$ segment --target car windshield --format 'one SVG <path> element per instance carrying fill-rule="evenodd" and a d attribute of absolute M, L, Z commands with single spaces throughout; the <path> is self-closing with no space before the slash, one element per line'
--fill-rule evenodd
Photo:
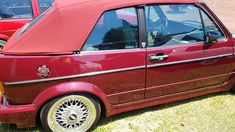
<path fill-rule="evenodd" d="M 28 23 L 23 26 L 21 30 L 17 36 L 17 39 L 19 37 L 27 31 L 32 27 L 46 16 L 48 12 L 52 10 L 53 8 L 52 4 L 50 7 L 38 16 Z"/>

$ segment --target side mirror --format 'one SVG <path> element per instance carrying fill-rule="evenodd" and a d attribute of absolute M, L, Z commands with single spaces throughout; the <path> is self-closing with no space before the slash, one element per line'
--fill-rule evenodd
<path fill-rule="evenodd" d="M 218 42 L 218 40 L 208 32 L 206 32 L 205 40 L 205 44 L 211 44 L 217 42 Z"/>

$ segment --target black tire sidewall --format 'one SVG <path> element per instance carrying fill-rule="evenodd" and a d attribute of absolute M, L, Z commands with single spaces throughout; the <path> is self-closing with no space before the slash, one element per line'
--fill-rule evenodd
<path fill-rule="evenodd" d="M 5 45 L 6 43 L 6 41 L 1 39 L 0 40 L 0 48 L 1 50 L 1 45 Z"/>

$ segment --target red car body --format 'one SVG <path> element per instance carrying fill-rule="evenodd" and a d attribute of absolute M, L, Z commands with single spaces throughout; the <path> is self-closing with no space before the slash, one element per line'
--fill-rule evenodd
<path fill-rule="evenodd" d="M 75 93 L 86 93 L 98 99 L 102 105 L 102 110 L 106 116 L 110 116 L 122 112 L 175 101 L 221 91 L 229 91 L 235 82 L 235 78 L 234 74 L 235 66 L 234 45 L 235 39 L 226 28 L 206 5 L 196 0 L 144 0 L 128 1 L 110 0 L 106 1 L 72 0 L 58 0 L 53 3 L 53 9 L 47 12 L 46 17 L 22 34 L 21 31 L 17 31 L 9 41 L 0 57 L 0 79 L 3 83 L 3 97 L 1 97 L 0 121 L 2 122 L 18 124 L 16 126 L 21 128 L 28 127 L 34 127 L 38 114 L 43 106 L 49 101 L 58 97 Z M 81 50 L 90 33 L 102 14 L 106 11 L 125 7 L 136 6 L 141 8 L 145 5 L 154 4 L 165 4 L 169 3 L 174 4 L 195 4 L 210 15 L 225 36 L 226 37 L 216 42 L 211 45 L 207 45 L 203 42 L 153 48 L 147 48 L 143 45 L 139 48 L 128 50 L 96 51 L 92 52 L 82 52 Z M 42 65 L 46 65 L 50 70 L 50 75 L 46 78 L 39 78 L 37 69 Z M 166 60 L 159 62 L 149 60 L 151 56 L 157 53 L 163 53 L 168 55 Z"/>
<path fill-rule="evenodd" d="M 39 4 L 40 4 L 38 0 L 31 0 L 31 7 L 30 7 L 32 11 L 32 15 L 34 15 L 30 18 L 14 18 L 0 19 L 0 40 L 2 40 L 7 41 L 15 32 L 17 30 L 27 23 L 33 19 L 33 17 L 35 17 L 39 15 L 41 13 Z"/>

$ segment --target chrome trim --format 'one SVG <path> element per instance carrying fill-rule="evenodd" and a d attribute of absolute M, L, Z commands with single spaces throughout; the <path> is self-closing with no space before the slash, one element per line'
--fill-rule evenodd
<path fill-rule="evenodd" d="M 164 45 L 166 46 L 162 45 L 164 46 L 152 47 L 148 47 L 148 44 L 147 46 L 147 50 L 152 50 L 162 48 L 166 48 L 175 46 L 179 47 L 177 46 L 182 47 L 182 45 L 194 46 L 199 45 L 199 44 L 204 45 L 205 42 L 203 41 L 199 42 L 191 43 L 184 43 L 172 45 Z M 219 41 L 217 43 L 223 42 L 227 42 L 228 40 L 226 36 L 217 40 Z"/>
<path fill-rule="evenodd" d="M 171 47 L 176 46 L 177 47 L 181 47 L 185 45 L 189 46 L 193 46 L 197 45 L 202 44 L 204 45 L 204 41 L 200 41 L 202 42 L 188 43 L 184 43 L 172 45 L 167 45 L 152 47 L 148 47 L 148 43 L 147 46 L 147 50 L 153 50 L 158 49 Z"/>
<path fill-rule="evenodd" d="M 208 57 L 195 59 L 188 60 L 178 61 L 170 62 L 166 63 L 162 63 L 150 65 L 147 65 L 147 68 L 151 68 L 163 66 L 172 65 L 184 63 L 194 62 L 197 61 L 201 61 L 211 59 L 221 58 L 224 57 L 233 56 L 232 52 L 231 54 L 227 54 L 215 56 Z"/>
<path fill-rule="evenodd" d="M 132 70 L 142 69 L 146 68 L 146 66 L 136 66 L 138 67 L 124 68 L 120 69 L 110 70 L 95 72 L 81 74 L 66 76 L 60 77 L 48 78 L 44 79 L 30 80 L 14 82 L 4 82 L 4 85 L 17 85 L 24 84 L 35 83 L 44 82 L 60 80 L 75 78 L 87 77 L 92 76 L 106 74 L 120 72 Z M 148 65 L 147 64 L 147 68 L 160 67 L 160 66 L 173 65 L 183 63 L 187 63 L 197 61 L 201 61 L 209 59 L 213 59 L 225 57 L 229 56 L 233 56 L 233 53 L 229 54 L 227 54 L 215 56 L 208 57 L 195 59 L 180 61 L 171 62 L 167 63 L 160 63 L 158 64 Z"/>
<path fill-rule="evenodd" d="M 149 55 L 149 59 L 151 59 L 148 61 L 162 61 L 169 57 L 168 55 L 160 55 L 162 56 L 154 55 Z"/>
<path fill-rule="evenodd" d="M 16 85 L 25 84 L 34 83 L 45 82 L 52 81 L 61 80 L 75 78 L 87 77 L 92 76 L 106 74 L 120 72 L 132 70 L 143 69 L 147 67 L 145 66 L 136 66 L 138 67 L 124 68 L 120 69 L 110 70 L 95 72 L 81 74 L 66 76 L 59 77 L 49 78 L 44 79 L 30 80 L 23 81 L 13 82 L 4 82 L 4 85 Z"/>
<path fill-rule="evenodd" d="M 106 50 L 92 51 L 80 51 L 81 56 L 82 54 L 97 53 L 115 53 L 118 52 L 116 53 L 121 52 L 125 52 L 129 51 L 127 52 L 136 51 L 143 51 L 143 49 L 146 50 L 145 48 L 135 48 L 131 49 L 122 49 L 110 50 Z"/>

